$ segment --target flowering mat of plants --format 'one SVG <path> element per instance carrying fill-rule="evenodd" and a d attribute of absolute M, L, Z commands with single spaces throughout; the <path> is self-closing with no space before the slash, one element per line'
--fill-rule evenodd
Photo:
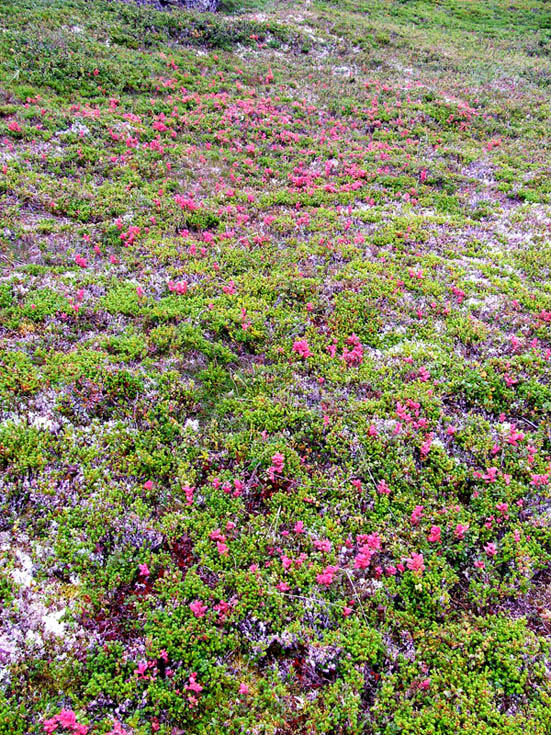
<path fill-rule="evenodd" d="M 218 14 L 202 15 L 99 0 L 3 0 L 0 11 L 0 734 L 289 735 L 547 735 L 551 730 L 551 152 L 551 9 L 545 0 L 409 0 L 227 1 Z"/>

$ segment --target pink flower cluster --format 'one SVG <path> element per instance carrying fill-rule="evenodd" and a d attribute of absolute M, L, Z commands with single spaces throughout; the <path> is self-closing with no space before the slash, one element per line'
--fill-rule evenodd
<path fill-rule="evenodd" d="M 184 493 L 186 498 L 186 503 L 188 506 L 193 504 L 194 494 L 194 488 L 186 484 L 183 488 Z"/>
<path fill-rule="evenodd" d="M 376 532 L 371 534 L 362 534 L 357 537 L 357 540 L 360 545 L 359 549 L 354 561 L 354 569 L 366 569 L 370 564 L 375 552 L 380 550 L 382 547 L 381 538 Z"/>
<path fill-rule="evenodd" d="M 410 520 L 413 526 L 418 524 L 420 519 L 424 516 L 424 506 L 420 505 L 416 505 L 411 515 Z"/>
<path fill-rule="evenodd" d="M 363 348 L 358 337 L 354 333 L 351 336 L 347 338 L 347 345 L 351 346 L 350 350 L 346 345 L 344 348 L 342 357 L 348 367 L 361 365 L 363 361 Z"/>
<path fill-rule="evenodd" d="M 423 554 L 421 553 L 412 553 L 411 557 L 406 560 L 407 568 L 415 573 L 422 573 L 425 569 Z"/>
<path fill-rule="evenodd" d="M 306 359 L 312 355 L 307 341 L 303 339 L 304 340 L 296 340 L 293 345 L 292 350 L 296 354 L 303 359 Z"/>
<path fill-rule="evenodd" d="M 168 282 L 168 288 L 170 292 L 174 292 L 181 295 L 187 293 L 188 289 L 188 283 L 184 281 L 173 282 L 172 280 Z"/>
<path fill-rule="evenodd" d="M 204 617 L 207 607 L 201 600 L 196 600 L 189 604 L 190 611 L 192 611 L 196 618 L 200 618 Z"/>
<path fill-rule="evenodd" d="M 193 199 L 190 195 L 186 196 L 181 194 L 176 194 L 174 198 L 175 203 L 179 205 L 182 210 L 195 211 L 200 207 L 193 201 Z"/>
<path fill-rule="evenodd" d="M 60 726 L 69 730 L 76 735 L 86 735 L 88 732 L 88 726 L 77 723 L 76 715 L 72 710 L 66 709 L 62 709 L 60 713 L 44 721 L 43 726 L 44 732 L 49 734 L 55 732 L 59 726 Z"/>
<path fill-rule="evenodd" d="M 222 534 L 220 529 L 216 529 L 209 534 L 210 540 L 215 541 L 217 545 L 217 552 L 222 556 L 228 555 L 229 549 L 226 543 L 226 535 Z"/>
<path fill-rule="evenodd" d="M 285 458 L 281 453 L 277 452 L 272 456 L 271 460 L 272 464 L 268 469 L 268 476 L 273 483 L 276 474 L 281 475 L 282 471 L 283 471 Z"/>
<path fill-rule="evenodd" d="M 338 566 L 328 565 L 321 573 L 317 575 L 316 579 L 318 583 L 327 586 L 331 585 L 334 580 L 334 576 L 338 570 Z"/>

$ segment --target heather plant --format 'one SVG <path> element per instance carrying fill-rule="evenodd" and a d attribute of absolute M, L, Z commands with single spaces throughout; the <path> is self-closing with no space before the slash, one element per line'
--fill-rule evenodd
<path fill-rule="evenodd" d="M 0 610 L 0 734 L 177 735 L 182 733 L 416 735 L 547 735 L 550 703 L 551 391 L 550 199 L 548 141 L 551 16 L 544 0 L 408 2 L 227 0 L 214 15 L 107 0 L 15 0 L 0 5 Z"/>

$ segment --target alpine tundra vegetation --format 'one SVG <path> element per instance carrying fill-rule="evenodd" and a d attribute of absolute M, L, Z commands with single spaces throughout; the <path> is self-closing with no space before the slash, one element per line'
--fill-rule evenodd
<path fill-rule="evenodd" d="M 215 13 L 108 0 L 0 0 L 0 735 L 550 735 L 551 713 L 551 5 L 541 0 L 223 0 Z"/>

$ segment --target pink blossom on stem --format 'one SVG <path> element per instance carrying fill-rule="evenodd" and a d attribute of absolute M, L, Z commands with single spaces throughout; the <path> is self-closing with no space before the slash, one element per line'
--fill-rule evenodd
<path fill-rule="evenodd" d="M 312 355 L 312 354 L 307 341 L 303 339 L 301 340 L 296 340 L 293 344 L 292 351 L 296 354 L 303 359 L 306 359 Z"/>
<path fill-rule="evenodd" d="M 417 525 L 419 521 L 423 516 L 424 512 L 424 506 L 418 505 L 417 504 L 412 512 L 410 519 L 413 526 Z"/>
<path fill-rule="evenodd" d="M 406 560 L 407 568 L 415 573 L 422 573 L 425 569 L 423 554 L 421 553 L 412 553 L 411 557 Z"/>
<path fill-rule="evenodd" d="M 469 528 L 469 524 L 465 525 L 458 523 L 455 528 L 454 531 L 454 535 L 458 540 L 462 540 L 463 539 L 466 532 Z"/>
<path fill-rule="evenodd" d="M 347 340 L 347 344 L 353 348 L 349 349 L 345 345 L 343 352 L 343 359 L 348 367 L 361 365 L 363 361 L 363 348 L 358 337 L 353 333 Z"/>
<path fill-rule="evenodd" d="M 377 485 L 377 490 L 380 495 L 389 495 L 390 493 L 390 488 L 387 484 L 385 480 L 383 478 Z"/>
<path fill-rule="evenodd" d="M 375 552 L 366 545 L 360 547 L 359 551 L 354 560 L 354 569 L 365 569 L 369 567 L 372 558 Z"/>
<path fill-rule="evenodd" d="M 203 602 L 199 600 L 195 600 L 189 604 L 189 609 L 192 611 L 196 618 L 200 618 L 204 617 L 207 607 Z"/>
<path fill-rule="evenodd" d="M 327 586 L 331 585 L 334 579 L 334 576 L 338 570 L 338 566 L 332 566 L 330 565 L 325 568 L 322 573 L 317 575 L 316 579 L 318 583 Z"/>

